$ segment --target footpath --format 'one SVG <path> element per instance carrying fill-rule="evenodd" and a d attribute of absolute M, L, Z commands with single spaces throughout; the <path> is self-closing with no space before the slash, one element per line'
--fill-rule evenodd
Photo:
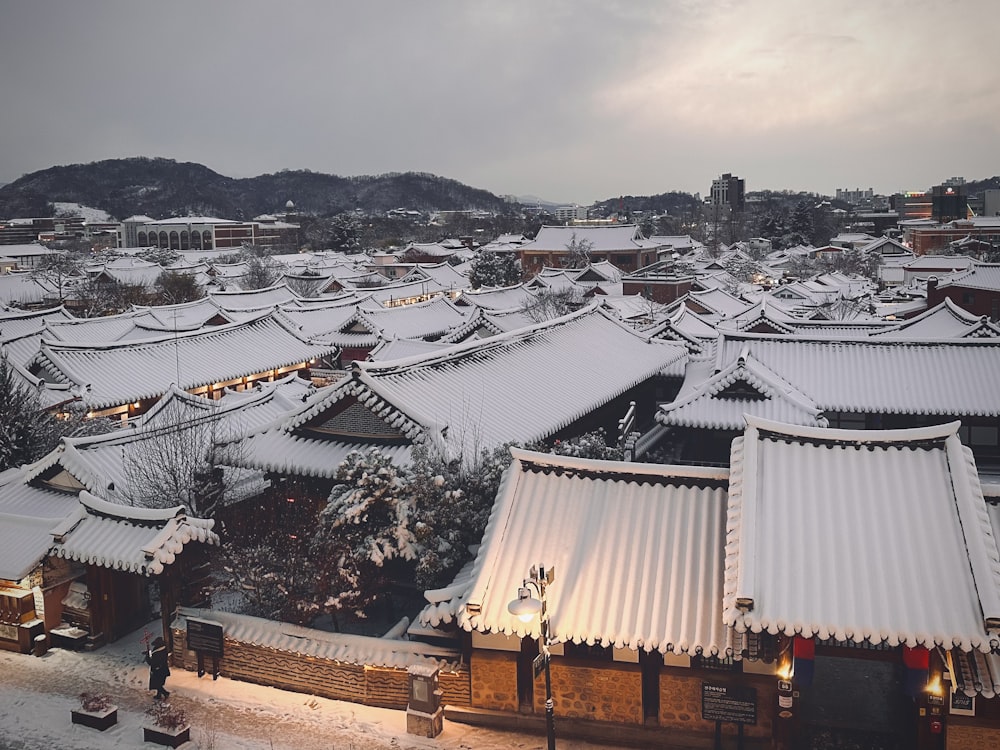
<path fill-rule="evenodd" d="M 545 746 L 545 737 L 489 729 L 446 721 L 444 733 L 432 739 L 407 734 L 405 713 L 305 695 L 247 683 L 174 669 L 165 686 L 172 693 L 168 702 L 186 712 L 191 726 L 191 742 L 181 746 L 187 750 L 284 750 L 381 750 L 386 747 L 407 750 L 539 750 Z M 77 652 L 55 648 L 40 656 L 0 652 L 0 750 L 143 748 L 150 750 L 158 746 L 143 742 L 142 726 L 149 721 L 144 712 L 154 702 L 147 688 L 148 669 L 142 661 L 142 630 L 92 652 Z M 70 711 L 79 706 L 79 694 L 85 691 L 108 694 L 119 707 L 119 724 L 104 732 L 71 723 Z M 560 738 L 561 750 L 592 750 L 602 745 Z"/>

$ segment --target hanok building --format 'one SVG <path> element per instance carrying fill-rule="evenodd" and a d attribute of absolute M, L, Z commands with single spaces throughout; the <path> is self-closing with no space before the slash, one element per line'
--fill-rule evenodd
<path fill-rule="evenodd" d="M 808 334 L 783 335 L 722 332 L 711 356 L 692 361 L 677 399 L 661 406 L 655 420 L 667 430 L 659 439 L 661 449 L 678 462 L 726 464 L 730 442 L 743 431 L 743 414 L 807 426 L 864 429 L 908 428 L 961 420 L 963 441 L 971 447 L 981 467 L 1000 465 L 1000 392 L 995 377 L 1000 368 L 1000 339 L 985 337 L 919 339 L 875 336 L 835 339 Z"/>
<path fill-rule="evenodd" d="M 564 267 L 569 263 L 583 264 L 609 262 L 622 271 L 631 272 L 654 263 L 660 252 L 668 250 L 667 246 L 643 237 L 637 225 L 610 225 L 591 227 L 542 226 L 533 240 L 520 245 L 518 252 L 523 272 L 527 278 L 547 267 Z"/>
<path fill-rule="evenodd" d="M 470 705 L 446 709 L 453 720 L 484 722 L 497 712 L 519 715 L 519 725 L 541 730 L 547 685 L 534 665 L 547 649 L 557 735 L 650 746 L 708 746 L 713 736 L 764 748 L 814 747 L 834 724 L 841 731 L 874 732 L 901 747 L 936 749 L 945 734 L 951 747 L 978 747 L 995 735 L 1000 709 L 996 696 L 1000 617 L 1000 555 L 972 455 L 959 441 L 957 424 L 899 431 L 819 430 L 750 418 L 745 434 L 733 441 L 730 470 L 584 460 L 514 450 L 475 561 L 445 589 L 429 591 L 418 629 L 456 633 L 470 661 Z M 522 623 L 509 610 L 533 568 L 545 570 L 545 641 L 539 616 Z"/>

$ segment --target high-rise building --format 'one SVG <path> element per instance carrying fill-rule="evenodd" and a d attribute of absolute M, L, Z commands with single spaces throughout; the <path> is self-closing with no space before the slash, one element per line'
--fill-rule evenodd
<path fill-rule="evenodd" d="M 711 204 L 716 205 L 725 205 L 736 211 L 743 210 L 745 198 L 745 181 L 727 172 L 712 182 L 711 193 Z"/>
<path fill-rule="evenodd" d="M 932 187 L 932 219 L 944 223 L 958 219 L 965 219 L 968 215 L 968 205 L 965 184 L 945 184 Z"/>

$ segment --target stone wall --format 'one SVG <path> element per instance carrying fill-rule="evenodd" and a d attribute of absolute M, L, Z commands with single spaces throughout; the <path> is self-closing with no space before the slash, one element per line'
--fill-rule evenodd
<path fill-rule="evenodd" d="M 642 701 L 641 674 L 638 665 L 613 663 L 590 666 L 578 661 L 567 662 L 557 658 L 552 660 L 550 667 L 553 696 L 557 714 L 561 717 L 580 718 L 631 724 L 642 724 Z M 535 680 L 534 689 L 535 713 L 544 713 L 545 693 L 544 673 Z"/>
<path fill-rule="evenodd" d="M 757 692 L 757 725 L 744 725 L 744 734 L 748 737 L 771 737 L 773 733 L 773 721 L 777 700 L 776 681 L 772 679 L 758 678 L 745 674 L 708 674 L 689 670 L 664 667 L 660 675 L 660 701 L 659 722 L 661 727 L 670 727 L 712 735 L 716 722 L 701 720 L 702 698 L 702 683 L 707 682 L 718 684 L 736 684 L 755 688 Z M 736 734 L 738 725 L 726 723 L 722 725 L 724 734 Z"/>
<path fill-rule="evenodd" d="M 948 716 L 946 727 L 946 750 L 995 750 L 1000 744 L 1000 725 L 988 726 L 973 724 L 964 722 L 975 722 L 976 720 L 963 718 L 959 724 L 953 716 Z"/>
<path fill-rule="evenodd" d="M 473 650 L 470 661 L 471 681 L 471 705 L 480 708 L 516 712 L 518 708 L 517 679 L 517 653 L 499 651 Z"/>
<path fill-rule="evenodd" d="M 406 669 L 347 664 L 328 659 L 279 650 L 234 640 L 226 636 L 224 643 L 224 657 L 220 662 L 220 674 L 225 677 L 323 697 L 395 709 L 405 709 L 408 703 L 409 677 Z M 471 688 L 468 668 L 463 667 L 457 672 L 439 672 L 439 686 L 443 693 L 443 703 L 468 706 L 471 701 Z M 197 671 L 197 655 L 186 648 L 186 630 L 174 629 L 174 647 L 171 659 L 173 665 L 192 671 Z M 212 664 L 209 656 L 205 661 L 206 668 L 211 672 Z"/>

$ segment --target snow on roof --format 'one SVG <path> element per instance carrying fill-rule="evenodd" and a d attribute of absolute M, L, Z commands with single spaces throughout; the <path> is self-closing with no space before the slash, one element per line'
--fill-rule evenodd
<path fill-rule="evenodd" d="M 212 291 L 208 295 L 212 302 L 222 310 L 227 311 L 258 310 L 297 300 L 299 296 L 284 283 L 270 287 L 256 290 Z"/>
<path fill-rule="evenodd" d="M 975 260 L 969 256 L 959 255 L 936 255 L 928 254 L 914 257 L 902 266 L 909 271 L 921 271 L 936 270 L 946 272 L 955 272 L 968 269 L 976 264 Z"/>
<path fill-rule="evenodd" d="M 52 321 L 46 326 L 45 339 L 69 343 L 109 343 L 119 341 L 135 329 L 138 313 L 134 311 L 119 314 L 92 318 L 84 318 Z"/>
<path fill-rule="evenodd" d="M 951 299 L 946 297 L 940 304 L 918 315 L 892 327 L 874 332 L 873 335 L 885 338 L 929 339 L 938 338 L 964 338 L 972 336 L 980 336 L 991 337 L 1000 336 L 1000 327 L 989 322 L 985 316 L 976 316 L 955 304 Z"/>
<path fill-rule="evenodd" d="M 179 607 L 172 625 L 174 629 L 187 629 L 187 618 L 207 619 L 222 625 L 227 638 L 275 651 L 300 654 L 347 664 L 393 668 L 406 668 L 416 665 L 434 666 L 447 671 L 456 671 L 461 663 L 461 655 L 459 651 L 414 641 L 378 638 L 319 630 L 282 622 L 221 611 Z"/>
<path fill-rule="evenodd" d="M 733 443 L 727 530 L 724 621 L 738 630 L 848 640 L 987 651 L 1000 647 L 1000 558 L 971 453 L 958 439 L 958 422 L 933 427 L 891 431 L 813 429 L 748 418 L 747 432 Z"/>
<path fill-rule="evenodd" d="M 0 304 L 7 305 L 38 305 L 44 302 L 49 291 L 45 286 L 41 284 L 33 277 L 26 273 L 5 273 L 0 275 Z"/>
<path fill-rule="evenodd" d="M 1000 264 L 993 264 L 977 263 L 966 272 L 951 277 L 947 282 L 939 284 L 939 289 L 945 288 L 949 286 L 988 290 L 993 291 L 1000 291 Z"/>
<path fill-rule="evenodd" d="M 554 571 L 554 580 L 546 591 L 552 638 L 561 641 L 677 653 L 732 654 L 729 634 L 720 617 L 723 587 L 726 490 L 727 471 L 695 468 L 568 458 L 513 449 L 514 460 L 505 474 L 469 582 L 428 596 L 439 605 L 423 612 L 430 625 L 453 616 L 463 629 L 538 638 L 538 621 L 523 623 L 506 609 L 533 565 L 540 564 Z"/>
<path fill-rule="evenodd" d="M 184 216 L 180 217 L 175 217 L 159 220 L 155 220 L 147 222 L 152 225 L 161 226 L 185 225 L 194 224 L 237 224 L 237 221 L 207 216 Z"/>
<path fill-rule="evenodd" d="M 436 264 L 418 264 L 403 278 L 423 278 L 432 279 L 443 288 L 464 289 L 469 287 L 469 281 L 467 275 L 462 273 L 449 263 L 440 263 Z"/>
<path fill-rule="evenodd" d="M 1000 416 L 1000 390 L 997 386 L 996 373 L 1000 371 L 1000 341 L 992 339 L 887 340 L 868 336 L 852 339 L 833 340 L 815 337 L 740 333 L 722 333 L 717 346 L 716 371 L 721 371 L 741 356 L 749 355 L 805 394 L 824 412 L 858 412 L 892 414 L 936 414 L 952 416 Z"/>
<path fill-rule="evenodd" d="M 589 253 L 627 252 L 642 249 L 653 249 L 661 247 L 659 243 L 643 238 L 638 226 L 633 224 L 601 226 L 542 226 L 532 241 L 523 243 L 520 247 L 520 252 L 543 251 L 567 252 L 569 246 L 574 240 L 578 243 L 590 242 Z"/>
<path fill-rule="evenodd" d="M 183 508 L 172 508 L 156 511 L 110 503 L 85 491 L 80 491 L 80 510 L 52 531 L 52 555 L 78 562 L 145 575 L 158 575 L 173 562 L 189 542 L 219 544 L 219 537 L 212 530 L 215 522 L 210 519 L 191 518 L 185 515 Z"/>
<path fill-rule="evenodd" d="M 74 320 L 73 316 L 66 311 L 64 307 L 60 306 L 43 310 L 29 311 L 16 310 L 0 311 L 0 341 L 5 341 L 28 335 L 41 333 L 48 324 L 59 321 Z"/>
<path fill-rule="evenodd" d="M 408 412 L 422 415 L 436 425 L 449 425 L 446 439 L 456 455 L 475 456 L 481 448 L 495 447 L 511 441 L 526 442 L 546 438 L 686 357 L 685 348 L 640 336 L 593 303 L 579 312 L 522 330 L 455 346 L 439 354 L 388 363 L 360 363 L 359 381 L 392 405 L 405 405 Z"/>
<path fill-rule="evenodd" d="M 444 335 L 467 320 L 469 311 L 458 307 L 446 296 L 438 296 L 428 301 L 378 310 L 360 311 L 356 314 L 372 324 L 383 338 L 422 338 L 433 339 Z"/>
<path fill-rule="evenodd" d="M 386 446 L 397 458 L 408 460 L 411 443 L 430 439 L 450 455 L 473 460 L 481 452 L 510 442 L 527 443 L 549 437 L 664 370 L 684 362 L 687 350 L 678 345 L 644 338 L 593 305 L 577 313 L 542 324 L 485 339 L 458 344 L 436 352 L 388 362 L 355 362 L 352 376 L 310 399 L 295 415 L 244 440 L 246 465 L 270 470 L 330 477 L 349 451 L 370 444 L 345 438 L 317 439 L 303 435 L 300 429 L 354 399 L 393 429 L 403 444 Z"/>
<path fill-rule="evenodd" d="M 537 300 L 537 294 L 521 283 L 510 287 L 492 288 L 483 288 L 465 291 L 459 299 L 459 304 L 473 304 L 486 310 L 495 311 L 505 311 L 524 308 Z"/>
<path fill-rule="evenodd" d="M 370 352 L 367 358 L 370 361 L 382 362 L 424 355 L 430 352 L 436 352 L 451 345 L 435 341 L 428 341 L 421 339 L 391 339 L 380 343 Z"/>
<path fill-rule="evenodd" d="M 669 404 L 661 406 L 655 416 L 658 423 L 665 425 L 736 431 L 741 431 L 745 425 L 744 415 L 748 414 L 786 423 L 822 427 L 828 426 L 828 421 L 810 398 L 753 358 L 749 355 L 738 358 L 725 369 L 698 385 L 693 391 Z"/>
<path fill-rule="evenodd" d="M 333 354 L 336 347 L 308 343 L 274 315 L 263 315 L 244 323 L 238 323 L 135 342 L 84 345 L 44 340 L 34 365 L 59 381 L 73 384 L 81 390 L 81 399 L 90 409 L 101 409 L 159 396 L 173 384 L 187 390 L 218 382 L 224 382 L 294 365 Z"/>
<path fill-rule="evenodd" d="M 687 296 L 687 300 L 722 318 L 733 317 L 745 311 L 751 305 L 745 301 L 727 292 L 722 288 L 703 291 L 692 291 Z"/>

